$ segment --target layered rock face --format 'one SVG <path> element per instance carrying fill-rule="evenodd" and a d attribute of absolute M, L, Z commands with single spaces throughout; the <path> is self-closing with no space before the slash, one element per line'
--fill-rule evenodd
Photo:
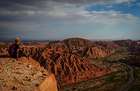
<path fill-rule="evenodd" d="M 20 50 L 24 53 L 20 55 L 22 56 L 31 57 L 37 61 L 46 69 L 50 72 L 54 73 L 55 76 L 59 84 L 63 85 L 62 86 L 86 80 L 96 77 L 102 76 L 111 72 L 109 68 L 104 68 L 91 64 L 88 58 L 91 58 L 104 57 L 112 54 L 114 52 L 111 47 L 110 49 L 105 43 L 98 43 L 92 42 L 88 40 L 77 38 L 73 38 L 71 39 L 67 39 L 63 41 L 53 42 L 51 42 L 45 46 L 25 46 L 21 49 Z"/>
<path fill-rule="evenodd" d="M 90 46 L 91 44 L 92 46 L 92 42 L 86 39 L 78 38 L 71 38 L 63 40 L 64 44 L 70 49 L 68 50 L 74 51 L 75 50 L 79 50 L 77 49 L 82 50 L 84 48 L 86 48 Z"/>
<path fill-rule="evenodd" d="M 96 77 L 97 77 L 110 73 L 110 69 L 106 68 L 97 67 L 96 65 L 91 64 L 89 60 L 87 58 L 83 57 L 82 57 L 77 53 L 71 52 L 74 50 L 72 49 L 71 49 L 67 46 L 66 46 L 64 42 L 58 43 L 51 43 L 44 48 L 42 52 L 41 53 L 41 49 L 36 49 L 40 52 L 36 52 L 35 54 L 32 54 L 37 56 L 31 56 L 35 59 L 50 72 L 54 73 L 59 83 L 63 86 L 65 85 L 74 83 L 90 79 Z"/>
<path fill-rule="evenodd" d="M 24 57 L 17 60 L 10 58 L 0 58 L 0 91 L 57 91 L 57 86 L 56 81 L 54 75 L 47 72 L 44 68 L 40 67 L 40 64 L 39 64 L 34 60 L 31 58 L 26 58 Z"/>
<path fill-rule="evenodd" d="M 43 53 L 43 57 L 41 61 L 42 62 L 41 64 L 50 71 L 54 73 L 58 80 L 59 82 L 60 80 L 61 85 L 65 85 L 75 83 L 81 81 L 87 80 L 91 78 L 98 77 L 106 74 L 110 72 L 110 70 L 108 69 L 101 68 L 91 64 L 87 59 L 82 58 L 77 55 L 64 52 L 59 54 L 59 51 L 58 51 L 51 49 L 50 48 L 51 52 L 47 50 L 50 50 L 48 49 L 45 51 Z"/>
<path fill-rule="evenodd" d="M 89 49 L 85 52 L 85 56 L 89 58 L 96 58 L 105 57 L 110 55 L 114 53 L 115 51 L 116 50 L 111 50 L 111 49 L 100 46 L 96 46 L 98 47 L 93 47 L 87 48 Z"/>
<path fill-rule="evenodd" d="M 93 41 L 93 42 L 88 40 L 77 38 L 70 38 L 72 39 L 68 39 L 64 40 L 64 42 L 71 53 L 73 53 L 82 57 L 89 58 L 96 58 L 105 57 L 110 55 L 115 52 L 115 49 L 119 47 L 118 45 L 110 41 L 111 42 L 99 41 Z"/>
<path fill-rule="evenodd" d="M 66 46 L 64 42 L 60 42 L 56 43 L 52 43 L 48 44 L 45 48 L 33 47 L 26 47 L 21 50 L 26 53 L 23 54 L 30 54 L 28 55 L 36 60 L 45 68 L 50 72 L 54 73 L 57 80 L 59 84 L 61 84 L 63 86 L 65 85 L 74 83 L 90 79 L 92 78 L 101 76 L 109 73 L 111 69 L 98 67 L 95 65 L 91 64 L 89 60 L 86 58 L 81 56 L 77 53 L 71 52 L 74 50 L 72 49 L 71 49 L 67 46 Z M 82 49 L 83 53 L 85 52 Z M 97 55 L 100 56 L 102 55 Z M 102 54 L 104 55 L 106 54 Z M 105 56 L 101 56 L 103 57 Z"/>

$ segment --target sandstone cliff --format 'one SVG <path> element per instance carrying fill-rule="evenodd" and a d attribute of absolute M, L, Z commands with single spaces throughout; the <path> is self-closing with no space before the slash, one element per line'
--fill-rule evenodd
<path fill-rule="evenodd" d="M 54 75 L 47 72 L 44 68 L 40 67 L 40 66 L 36 61 L 31 58 L 21 58 L 17 60 L 16 59 L 8 58 L 0 58 L 0 91 L 31 91 L 57 91 L 57 86 L 56 81 Z"/>
<path fill-rule="evenodd" d="M 105 57 L 112 54 L 114 51 L 112 47 L 114 47 L 114 44 L 107 45 L 107 43 L 105 42 L 92 42 L 88 40 L 84 39 L 76 38 L 70 38 L 72 39 L 67 39 L 63 41 L 51 42 L 44 46 L 24 46 L 24 47 L 20 49 L 22 51 L 21 56 L 30 57 L 31 57 L 40 63 L 44 68 L 48 70 L 48 72 L 54 73 L 55 76 L 57 80 L 57 82 L 63 86 L 64 85 L 75 83 L 86 80 L 96 77 L 102 76 L 111 72 L 109 68 L 103 67 L 105 68 L 95 65 L 91 64 L 88 58 L 92 58 Z M 110 47 L 111 45 L 111 49 Z"/>
<path fill-rule="evenodd" d="M 109 73 L 110 71 L 110 69 L 98 67 L 96 65 L 92 65 L 89 60 L 88 60 L 85 58 L 83 58 L 78 55 L 72 54 L 74 53 L 69 53 L 67 50 L 57 46 L 58 47 L 50 46 L 48 47 L 43 51 L 41 56 L 36 59 L 37 60 L 39 61 L 41 65 L 42 65 L 50 72 L 54 73 L 58 81 L 59 81 L 61 85 L 65 85 L 75 83 L 81 81 L 87 80 L 92 78 L 101 76 Z"/>

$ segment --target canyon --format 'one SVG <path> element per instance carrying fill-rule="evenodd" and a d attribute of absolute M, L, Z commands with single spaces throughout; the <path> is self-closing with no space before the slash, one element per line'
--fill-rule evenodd
<path fill-rule="evenodd" d="M 96 60 L 104 58 L 109 57 L 117 52 L 119 48 L 128 46 L 129 44 L 128 51 L 131 53 L 139 55 L 137 49 L 138 51 L 139 46 L 139 42 L 133 42 L 135 43 L 124 41 L 126 42 L 118 41 L 92 41 L 87 39 L 77 38 L 71 38 L 61 41 L 53 41 L 46 43 L 29 43 L 27 46 L 27 43 L 22 43 L 24 44 L 20 50 L 20 57 L 25 57 L 26 59 L 31 58 L 37 62 L 38 62 L 40 66 L 44 68 L 47 72 L 54 74 L 56 81 L 57 81 L 58 89 L 60 89 L 66 86 L 93 79 L 101 77 L 112 73 L 121 70 L 121 68 L 123 69 L 122 65 L 120 64 L 110 64 L 103 61 L 97 61 L 96 63 Z M 8 46 L 1 46 L 0 51 L 0 56 L 1 58 L 5 57 L 9 57 L 8 50 Z M 134 45 L 135 49 L 133 47 L 132 49 L 131 43 Z M 45 90 L 43 91 L 47 91 L 49 90 Z"/>

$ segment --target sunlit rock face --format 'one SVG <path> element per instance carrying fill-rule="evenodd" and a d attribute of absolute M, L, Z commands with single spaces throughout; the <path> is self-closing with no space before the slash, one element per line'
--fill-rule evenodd
<path fill-rule="evenodd" d="M 42 67 L 41 68 L 40 64 L 31 58 L 27 58 L 23 57 L 18 59 L 17 60 L 12 58 L 0 58 L 0 81 L 1 79 L 0 86 L 0 91 L 32 91 L 57 91 L 57 83 L 54 75 L 50 73 Z"/>
<path fill-rule="evenodd" d="M 108 48 L 107 50 L 106 48 L 101 46 L 96 46 L 98 47 L 92 47 L 88 48 L 88 49 L 85 54 L 86 57 L 91 58 L 96 58 L 105 57 L 110 55 L 115 52 L 115 51 Z"/>
<path fill-rule="evenodd" d="M 58 80 L 59 80 L 62 86 L 63 83 L 63 85 L 75 83 L 86 80 L 96 77 L 102 76 L 109 73 L 111 69 L 98 67 L 95 65 L 91 64 L 89 60 L 87 58 L 89 57 L 88 54 L 89 53 L 87 49 L 90 49 L 90 47 L 88 47 L 92 45 L 92 43 L 90 44 L 91 43 L 87 40 L 79 39 L 75 38 L 77 39 L 71 39 L 65 40 L 60 43 L 60 42 L 55 43 L 51 43 L 48 45 L 46 47 L 42 53 L 42 55 L 39 60 L 37 59 L 45 68 L 54 73 Z M 97 47 L 98 48 L 94 47 L 96 48 L 92 50 L 90 57 L 96 58 L 97 57 L 103 57 L 107 56 L 111 54 L 110 50 L 108 49 Z M 80 51 L 82 52 L 79 52 Z"/>
<path fill-rule="evenodd" d="M 55 52 L 53 51 L 55 50 L 51 49 L 52 52 L 49 51 L 49 54 L 48 51 L 50 49 L 46 49 L 48 50 L 43 52 L 43 58 L 41 58 L 45 60 L 40 60 L 42 65 L 46 68 L 47 68 L 48 71 L 50 71 L 55 74 L 55 75 L 59 81 L 60 81 L 61 85 L 65 85 L 75 83 L 86 80 L 96 77 L 98 77 L 106 74 L 110 72 L 110 70 L 109 69 L 101 68 L 91 64 L 88 60 L 77 55 L 68 53 L 64 52 L 66 53 L 60 53 L 59 55 L 59 52 Z M 47 55 L 44 55 L 45 54 Z"/>

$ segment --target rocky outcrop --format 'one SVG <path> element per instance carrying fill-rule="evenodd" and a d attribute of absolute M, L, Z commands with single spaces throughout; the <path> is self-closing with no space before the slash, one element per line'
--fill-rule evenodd
<path fill-rule="evenodd" d="M 0 57 L 4 57 L 9 55 L 8 52 L 8 48 L 0 48 Z"/>
<path fill-rule="evenodd" d="M 44 48 L 28 47 L 23 48 L 22 51 L 26 53 L 23 54 L 29 54 L 29 56 L 33 58 L 39 62 L 42 66 L 50 72 L 54 74 L 60 86 L 60 83 L 63 86 L 69 84 L 75 83 L 86 80 L 96 77 L 98 77 L 109 73 L 110 71 L 110 69 L 106 68 L 102 68 L 97 66 L 90 63 L 90 61 L 85 58 L 82 57 L 74 53 L 71 53 L 67 47 L 62 43 L 51 43 Z"/>
<path fill-rule="evenodd" d="M 31 91 L 57 91 L 57 86 L 56 81 L 54 75 L 47 72 L 44 68 L 40 67 L 40 66 L 36 61 L 31 58 L 21 58 L 17 60 L 16 59 L 8 58 L 0 58 L 0 91 Z"/>
<path fill-rule="evenodd" d="M 52 72 L 53 73 L 54 73 L 57 78 L 57 80 L 62 84 L 60 85 L 65 85 L 75 83 L 86 80 L 96 77 L 98 77 L 109 73 L 110 71 L 109 69 L 105 68 L 97 67 L 96 65 L 92 65 L 88 60 L 77 55 L 70 53 L 67 52 L 62 49 L 57 50 L 52 48 L 46 48 L 44 52 L 42 54 L 42 58 L 39 59 L 41 59 L 40 62 L 47 70 Z"/>
<path fill-rule="evenodd" d="M 112 54 L 114 51 L 105 43 L 100 42 L 102 43 L 91 42 L 91 41 L 79 38 L 70 38 L 72 39 L 67 39 L 63 41 L 50 42 L 45 46 L 25 46 L 19 50 L 21 50 L 23 52 L 19 55 L 27 57 L 31 57 L 40 63 L 44 68 L 48 70 L 48 72 L 54 73 L 59 85 L 61 84 L 63 86 L 69 84 L 75 83 L 86 80 L 96 77 L 102 76 L 111 72 L 109 68 L 99 66 L 91 64 L 88 58 L 92 58 L 105 57 Z"/>
<path fill-rule="evenodd" d="M 108 48 L 108 49 L 104 47 L 100 46 L 96 46 L 98 47 L 91 47 L 87 49 L 89 50 L 85 51 L 85 55 L 84 56 L 88 58 L 99 58 L 108 56 L 114 53 L 115 51 L 116 50 L 112 50 Z"/>
<path fill-rule="evenodd" d="M 110 55 L 115 52 L 115 48 L 116 50 L 119 46 L 113 42 L 111 41 L 90 41 L 85 39 L 79 38 L 69 38 L 71 39 L 67 39 L 63 41 L 65 45 L 66 45 L 69 50 L 69 52 L 80 56 L 82 57 L 89 58 L 96 58 L 105 57 Z"/>
<path fill-rule="evenodd" d="M 1 42 L 0 43 L 0 57 L 4 57 L 8 55 L 8 44 Z"/>
<path fill-rule="evenodd" d="M 74 50 L 78 48 L 79 49 L 85 47 L 87 47 L 91 45 L 91 41 L 87 40 L 88 39 L 76 38 L 71 38 L 63 40 L 64 44 L 71 50 Z"/>

